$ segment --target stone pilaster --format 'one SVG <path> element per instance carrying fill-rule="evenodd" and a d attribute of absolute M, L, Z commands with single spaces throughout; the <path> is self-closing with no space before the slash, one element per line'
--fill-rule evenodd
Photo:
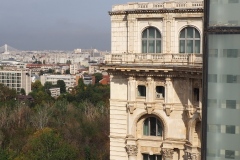
<path fill-rule="evenodd" d="M 162 155 L 164 159 L 165 160 L 173 160 L 173 156 L 174 150 L 173 149 L 163 148 L 162 151 Z"/>
<path fill-rule="evenodd" d="M 137 160 L 137 157 L 138 149 L 136 145 L 126 145 L 126 149 L 128 156 L 128 160 Z"/>

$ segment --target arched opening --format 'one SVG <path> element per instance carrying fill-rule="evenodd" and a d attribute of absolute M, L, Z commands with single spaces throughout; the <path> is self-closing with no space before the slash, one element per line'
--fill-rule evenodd
<path fill-rule="evenodd" d="M 200 43 L 201 38 L 200 40 L 200 34 L 198 30 L 196 28 L 192 27 L 187 27 L 183 28 L 180 32 L 179 41 L 179 53 L 200 53 L 200 46 L 201 48 Z"/>
<path fill-rule="evenodd" d="M 157 28 L 153 27 L 149 27 L 145 29 L 142 33 L 142 53 L 161 53 L 161 34 Z"/>

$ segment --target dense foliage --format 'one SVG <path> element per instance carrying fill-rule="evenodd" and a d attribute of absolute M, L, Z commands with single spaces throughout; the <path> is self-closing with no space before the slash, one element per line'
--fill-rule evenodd
<path fill-rule="evenodd" d="M 110 91 L 109 86 L 99 85 L 84 85 L 81 79 L 78 85 L 69 93 L 64 92 L 56 99 L 52 98 L 47 90 L 52 86 L 50 83 L 46 83 L 43 87 L 39 81 L 32 84 L 32 92 L 29 94 L 34 98 L 34 102 L 22 101 L 18 100 L 15 90 L 10 89 L 1 84 L 0 85 L 0 138 L 0 160 L 73 160 L 104 160 L 109 159 L 109 102 L 108 102 Z"/>

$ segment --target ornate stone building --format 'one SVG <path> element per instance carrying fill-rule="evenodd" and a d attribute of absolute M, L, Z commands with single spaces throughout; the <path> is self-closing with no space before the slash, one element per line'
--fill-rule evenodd
<path fill-rule="evenodd" d="M 202 80 L 202 40 L 203 6 L 203 2 L 198 0 L 190 0 L 186 2 L 181 1 L 149 2 L 130 3 L 122 5 L 115 5 L 109 13 L 111 17 L 112 29 L 112 54 L 105 56 L 105 63 L 101 68 L 107 71 L 110 75 L 111 80 L 110 115 L 110 160 L 167 160 L 200 159 L 201 136 Z"/>

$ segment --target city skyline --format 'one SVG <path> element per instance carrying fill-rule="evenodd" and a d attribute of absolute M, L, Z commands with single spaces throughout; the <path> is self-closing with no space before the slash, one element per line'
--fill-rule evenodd
<path fill-rule="evenodd" d="M 0 29 L 0 46 L 7 44 L 19 50 L 72 50 L 78 48 L 96 48 L 100 50 L 111 50 L 110 41 L 111 41 L 110 32 L 110 17 L 108 14 L 114 4 L 124 4 L 128 2 L 140 2 L 144 0 L 135 1 L 123 0 L 117 0 L 107 1 L 103 3 L 95 0 L 87 1 L 81 1 L 73 0 L 69 1 L 61 0 L 53 0 L 49 1 L 45 0 L 26 0 L 22 1 L 12 0 L 4 0 L 2 3 L 0 13 L 0 20 L 2 23 Z"/>

